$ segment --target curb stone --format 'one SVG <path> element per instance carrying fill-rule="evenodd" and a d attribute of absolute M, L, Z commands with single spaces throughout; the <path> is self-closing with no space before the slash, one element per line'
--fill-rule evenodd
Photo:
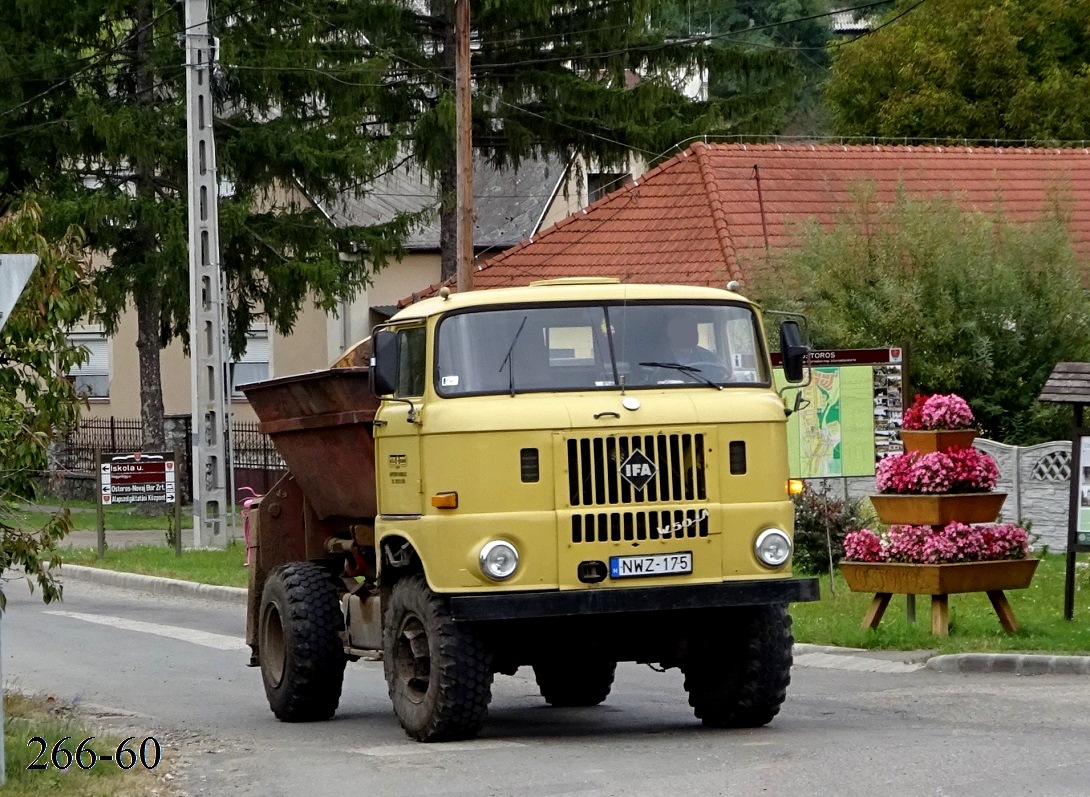
<path fill-rule="evenodd" d="M 247 593 L 245 588 L 212 585 L 176 579 L 143 575 L 92 567 L 73 565 L 61 565 L 60 573 L 63 578 L 85 581 L 111 586 L 144 591 L 162 595 L 199 598 L 231 603 L 245 604 Z"/>
<path fill-rule="evenodd" d="M 1027 675 L 1059 674 L 1066 675 L 1090 675 L 1090 656 L 1033 654 L 998 654 L 965 653 L 934 656 L 927 661 L 927 668 L 944 673 L 997 673 Z"/>
<path fill-rule="evenodd" d="M 926 663 L 912 667 L 906 662 L 901 662 L 904 673 L 924 667 L 938 673 L 994 673 L 1028 675 L 1090 675 L 1090 656 L 1005 653 L 964 653 L 938 655 L 927 658 Z M 247 596 L 246 588 L 211 585 L 177 579 L 142 575 L 77 565 L 61 565 L 61 576 L 71 579 L 171 596 L 192 597 L 245 605 Z M 793 650 L 796 656 L 815 654 L 856 658 L 871 652 L 867 649 L 796 643 Z M 895 664 L 898 662 L 875 660 L 875 664 Z"/>

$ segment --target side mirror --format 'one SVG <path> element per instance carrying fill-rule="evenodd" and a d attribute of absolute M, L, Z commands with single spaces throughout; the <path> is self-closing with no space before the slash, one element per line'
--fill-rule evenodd
<path fill-rule="evenodd" d="M 398 368 L 398 344 L 396 332 L 388 329 L 374 331 L 372 338 L 372 352 L 370 366 L 371 384 L 372 390 L 376 396 L 393 395 L 396 391 Z"/>
<path fill-rule="evenodd" d="M 780 330 L 780 350 L 783 361 L 783 367 L 785 378 L 790 382 L 795 383 L 802 382 L 804 378 L 804 364 L 805 358 L 809 352 L 809 347 L 803 343 L 800 329 L 798 323 L 793 320 L 786 320 L 781 323 Z"/>

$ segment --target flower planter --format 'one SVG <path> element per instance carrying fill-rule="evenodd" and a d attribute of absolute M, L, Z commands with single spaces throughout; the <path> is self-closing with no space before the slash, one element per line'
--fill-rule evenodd
<path fill-rule="evenodd" d="M 862 629 L 877 629 L 893 594 L 931 595 L 932 633 L 941 637 L 949 634 L 949 594 L 985 591 L 1004 630 L 1011 634 L 1019 629 L 1018 623 L 1003 590 L 1027 588 L 1039 562 L 1035 559 L 1023 559 L 943 564 L 872 563 L 842 562 L 840 568 L 850 589 L 857 592 L 874 592 L 874 597 L 862 622 Z"/>
<path fill-rule="evenodd" d="M 968 523 L 989 523 L 996 519 L 1006 498 L 1006 493 L 955 493 L 951 494 L 932 494 L 910 495 L 889 494 L 873 495 L 870 499 L 880 520 L 885 524 L 944 525 L 953 521 Z"/>
<path fill-rule="evenodd" d="M 1031 582 L 1039 561 L 1035 559 L 1023 559 L 943 564 L 876 563 L 842 562 L 839 567 L 850 589 L 857 592 L 928 595 L 937 595 L 1027 588 Z"/>
<path fill-rule="evenodd" d="M 901 429 L 900 437 L 906 452 L 916 452 L 924 454 L 971 446 L 977 434 L 974 430 L 907 430 Z"/>

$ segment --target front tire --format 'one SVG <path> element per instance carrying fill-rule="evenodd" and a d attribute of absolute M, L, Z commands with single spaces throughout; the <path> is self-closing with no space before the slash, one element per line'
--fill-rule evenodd
<path fill-rule="evenodd" d="M 615 677 L 616 663 L 605 661 L 569 661 L 542 661 L 533 666 L 540 693 L 547 703 L 555 707 L 586 707 L 595 706 L 605 701 L 609 694 Z"/>
<path fill-rule="evenodd" d="M 259 633 L 259 660 L 267 698 L 275 716 L 282 721 L 295 722 L 327 720 L 333 716 L 339 703 L 346 661 L 341 633 L 343 622 L 336 585 L 329 573 L 316 563 L 296 562 L 280 566 L 270 573 L 262 593 Z"/>
<path fill-rule="evenodd" d="M 384 669 L 394 711 L 408 736 L 422 742 L 446 741 L 471 738 L 478 734 L 486 719 L 493 677 L 491 653 L 472 628 L 455 622 L 451 616 L 447 602 L 429 589 L 422 575 L 413 575 L 401 579 L 394 585 L 384 619 Z"/>
<path fill-rule="evenodd" d="M 693 640 L 682 667 L 685 677 L 685 687 L 695 714 L 706 726 L 728 728 L 751 728 L 766 725 L 778 714 L 790 682 L 793 640 L 790 617 L 784 604 L 739 609 L 730 630 L 714 642 Z"/>

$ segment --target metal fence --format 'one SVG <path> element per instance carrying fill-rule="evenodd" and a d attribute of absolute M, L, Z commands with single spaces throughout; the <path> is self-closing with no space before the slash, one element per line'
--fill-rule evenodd
<path fill-rule="evenodd" d="M 122 419 L 112 417 L 83 419 L 77 431 L 65 437 L 62 443 L 57 449 L 52 466 L 57 470 L 75 473 L 95 473 L 97 466 L 95 459 L 96 450 L 105 452 L 136 451 L 141 449 L 143 438 L 142 426 L 139 419 Z"/>
<path fill-rule="evenodd" d="M 142 425 L 139 419 L 109 417 L 83 419 L 77 431 L 68 435 L 53 448 L 50 467 L 59 476 L 93 476 L 96 471 L 95 452 L 122 452 L 137 451 L 143 449 L 143 436 Z M 247 486 L 260 493 L 265 493 L 286 470 L 286 466 L 269 437 L 261 432 L 257 423 L 236 421 L 232 425 L 231 450 L 228 457 L 234 463 L 236 488 Z M 183 462 L 178 466 L 184 475 L 183 494 L 191 496 L 191 440 L 189 417 L 184 417 L 169 425 L 167 449 L 171 449 L 176 441 L 180 446 Z"/>

